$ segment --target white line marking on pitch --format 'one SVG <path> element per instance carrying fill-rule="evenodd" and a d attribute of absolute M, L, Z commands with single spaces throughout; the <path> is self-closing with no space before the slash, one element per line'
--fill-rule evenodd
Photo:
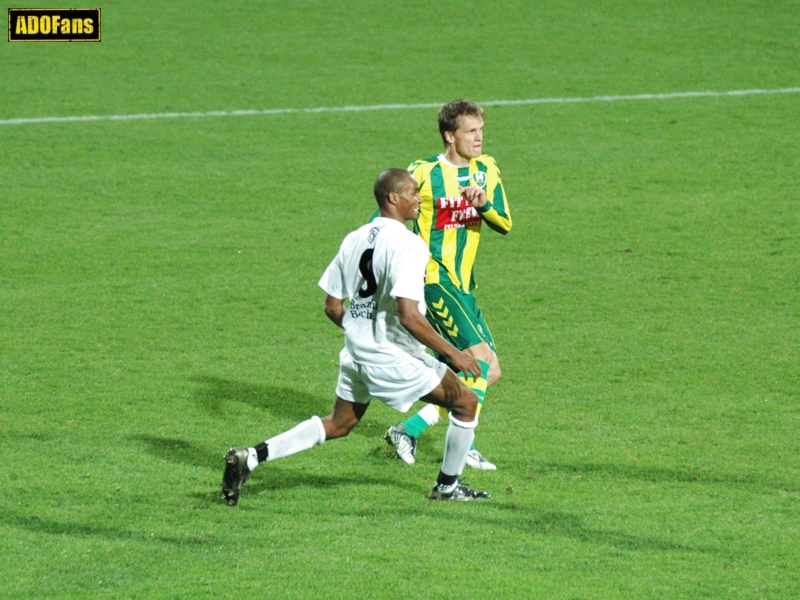
<path fill-rule="evenodd" d="M 438 108 L 444 103 L 425 103 L 423 104 L 390 104 L 359 106 L 272 109 L 196 112 L 179 112 L 100 116 L 100 115 L 8 119 L 0 120 L 0 125 L 13 125 L 60 122 L 148 120 L 166 118 L 193 118 L 243 116 L 274 115 L 296 113 L 351 112 L 385 110 L 402 110 L 432 108 Z M 564 98 L 547 98 L 516 100 L 501 100 L 478 102 L 481 106 L 507 106 L 545 104 L 556 104 L 670 99 L 679 98 L 712 97 L 800 93 L 800 86 L 791 88 L 738 90 L 717 92 L 712 91 L 696 92 L 684 92 L 656 94 L 622 95 Z"/>

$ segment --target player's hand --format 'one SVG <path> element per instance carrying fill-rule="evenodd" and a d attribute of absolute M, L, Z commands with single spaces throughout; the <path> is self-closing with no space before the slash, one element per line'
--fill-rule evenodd
<path fill-rule="evenodd" d="M 451 357 L 449 357 L 449 362 L 455 370 L 470 374 L 476 379 L 482 376 L 482 370 L 480 365 L 474 357 L 464 352 L 459 351 Z"/>
<path fill-rule="evenodd" d="M 459 192 L 462 196 L 465 199 L 474 207 L 479 208 L 484 206 L 487 202 L 487 197 L 484 189 L 478 186 L 463 187 L 459 186 Z"/>

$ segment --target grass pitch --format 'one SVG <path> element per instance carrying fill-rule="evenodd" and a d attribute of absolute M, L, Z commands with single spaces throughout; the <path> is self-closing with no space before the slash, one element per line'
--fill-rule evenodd
<path fill-rule="evenodd" d="M 341 335 L 325 318 L 316 281 L 345 234 L 372 214 L 371 186 L 377 172 L 438 151 L 434 109 L 0 125 L 0 415 L 3 425 L 0 513 L 1 589 L 8 598 L 355 597 L 433 597 L 462 592 L 477 597 L 594 598 L 797 598 L 800 522 L 798 197 L 800 193 L 800 94 L 489 107 L 485 146 L 502 167 L 515 227 L 507 238 L 486 231 L 477 264 L 478 296 L 497 341 L 505 378 L 489 391 L 478 440 L 499 471 L 469 474 L 471 483 L 495 493 L 492 501 L 461 507 L 425 500 L 441 459 L 444 427 L 427 431 L 412 469 L 393 459 L 381 435 L 399 416 L 375 402 L 351 437 L 263 467 L 251 477 L 235 510 L 217 499 L 223 452 L 232 444 L 253 444 L 331 406 Z M 0 119 L 441 102 L 463 95 L 479 101 L 799 87 L 798 2 L 538 2 L 485 4 L 261 3 L 223 7 L 209 2 L 103 4 L 103 41 L 98 44 L 4 44 L 1 55 Z"/>

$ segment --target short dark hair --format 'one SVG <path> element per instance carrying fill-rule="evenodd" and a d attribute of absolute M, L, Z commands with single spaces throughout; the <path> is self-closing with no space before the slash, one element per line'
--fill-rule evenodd
<path fill-rule="evenodd" d="M 455 133 L 459 126 L 459 118 L 462 116 L 472 116 L 484 119 L 485 114 L 482 108 L 476 103 L 466 99 L 460 98 L 452 101 L 442 106 L 438 113 L 438 120 L 440 133 L 445 144 L 448 145 L 444 136 L 445 132 Z"/>
<path fill-rule="evenodd" d="M 395 168 L 388 168 L 381 172 L 378 176 L 374 184 L 374 196 L 379 206 L 382 206 L 388 199 L 390 192 L 399 193 L 403 183 L 407 181 L 410 175 L 405 169 Z"/>

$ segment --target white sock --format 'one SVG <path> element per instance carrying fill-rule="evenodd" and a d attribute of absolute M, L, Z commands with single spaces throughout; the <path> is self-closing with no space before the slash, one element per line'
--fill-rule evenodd
<path fill-rule="evenodd" d="M 417 414 L 430 426 L 436 425 L 441 419 L 438 407 L 432 404 L 426 404 Z"/>
<path fill-rule="evenodd" d="M 445 446 L 445 451 L 441 471 L 446 475 L 453 475 L 460 476 L 463 471 L 466 461 L 467 455 L 474 439 L 474 430 L 478 421 L 477 416 L 473 422 L 463 422 L 456 419 L 450 414 L 449 418 L 450 422 L 446 435 Z"/>
<path fill-rule="evenodd" d="M 265 441 L 268 448 L 267 462 L 309 449 L 316 444 L 322 445 L 326 439 L 324 427 L 321 420 L 318 416 L 314 416 L 302 422 L 293 428 Z"/>

